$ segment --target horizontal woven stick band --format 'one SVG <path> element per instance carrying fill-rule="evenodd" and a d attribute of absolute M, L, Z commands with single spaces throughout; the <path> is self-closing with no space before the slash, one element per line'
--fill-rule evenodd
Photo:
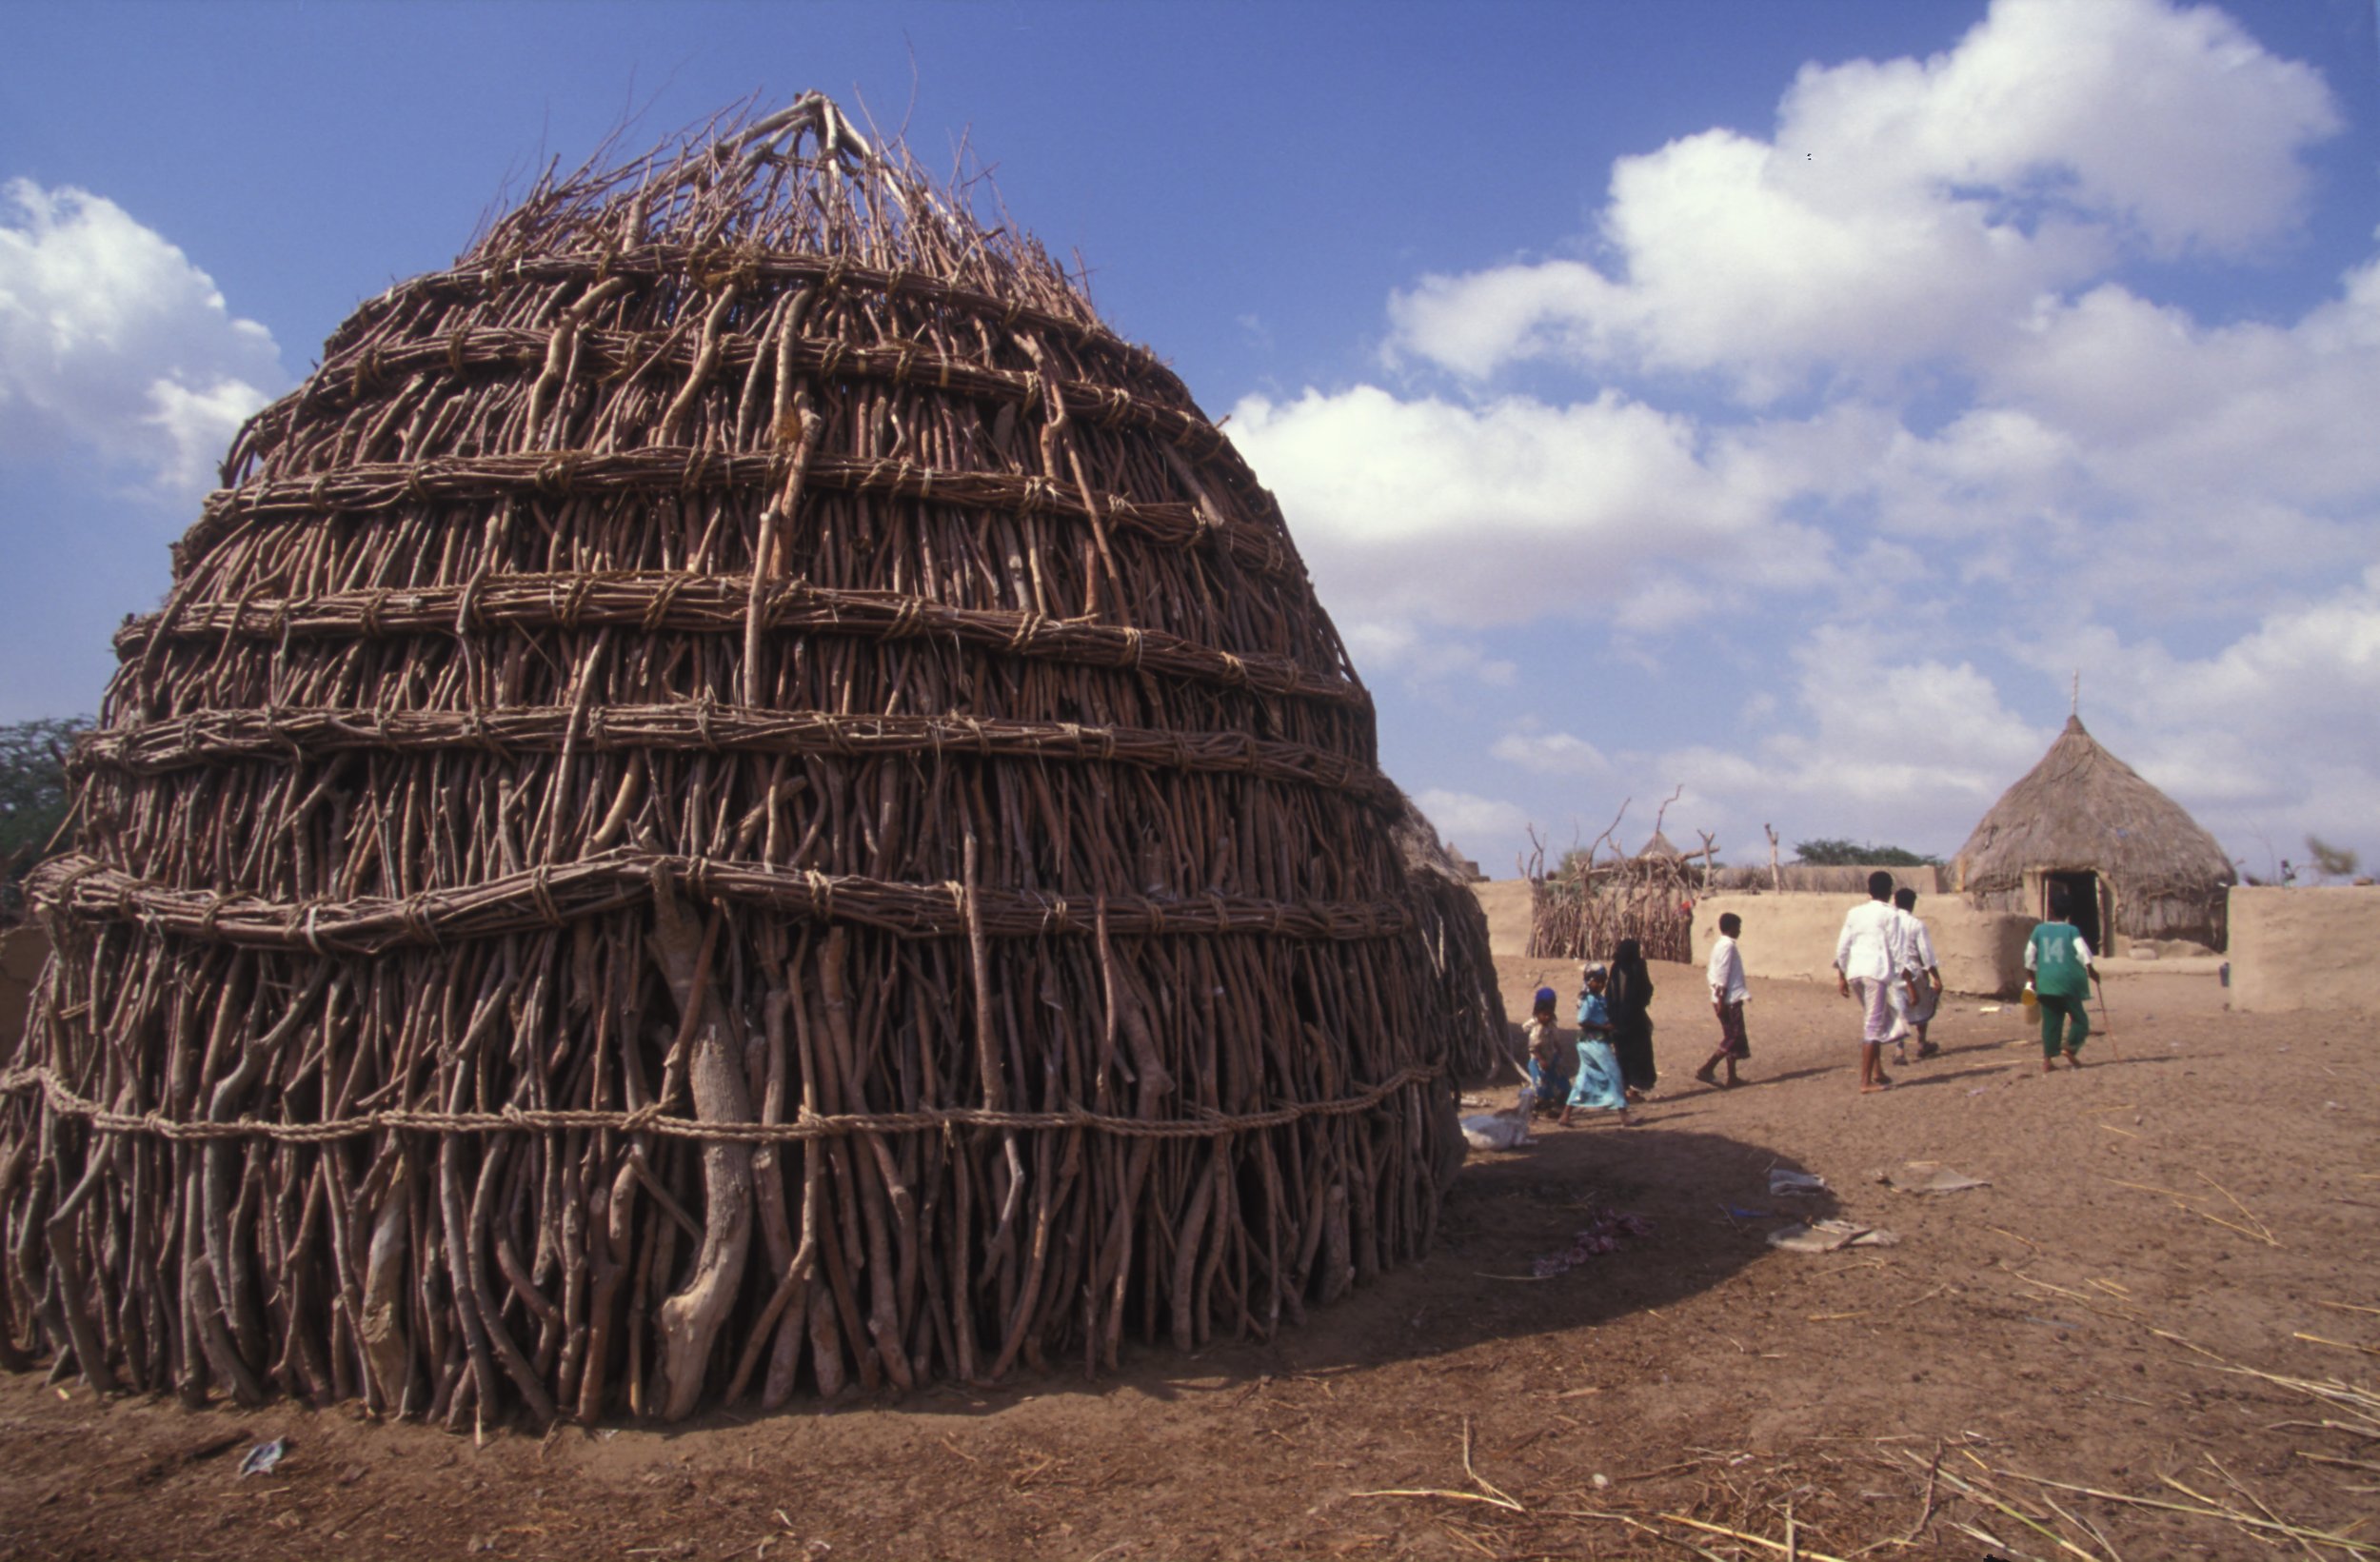
<path fill-rule="evenodd" d="M 1013 329 L 1021 326 L 1061 337 L 1074 345 L 1110 353 L 1190 400 L 1175 374 L 1148 348 L 1124 340 L 1099 323 L 1041 309 L 908 270 L 873 267 L 821 256 L 705 246 L 653 244 L 592 254 L 525 255 L 419 275 L 359 306 L 347 328 L 366 327 L 409 298 L 473 298 L 521 284 L 594 283 L 615 277 L 673 280 L 690 276 L 703 283 L 792 284 L 918 299 L 948 310 Z"/>
<path fill-rule="evenodd" d="M 84 1119 L 101 1133 L 148 1135 L 177 1140 L 256 1138 L 300 1143 L 335 1141 L 389 1130 L 450 1134 L 611 1130 L 695 1140 L 763 1144 L 868 1134 L 935 1132 L 960 1128 L 1087 1131 L 1127 1138 L 1196 1138 L 1271 1129 L 1312 1117 L 1345 1116 L 1368 1110 L 1399 1090 L 1438 1078 L 1443 1069 L 1413 1065 L 1357 1096 L 1298 1103 L 1259 1113 L 1211 1116 L 1185 1119 L 1145 1119 L 1078 1111 L 1031 1113 L 947 1107 L 904 1113 L 818 1115 L 803 1110 L 794 1121 L 773 1123 L 706 1121 L 667 1115 L 660 1104 L 630 1112 L 507 1108 L 498 1113 L 452 1113 L 390 1109 L 315 1123 L 266 1121 L 248 1117 L 221 1122 L 170 1119 L 158 1113 L 131 1114 L 113 1111 L 70 1090 L 48 1068 L 16 1067 L 0 1074 L 0 1094 L 39 1094 L 51 1114 Z"/>
<path fill-rule="evenodd" d="M 970 930 L 966 889 L 960 883 L 918 884 L 639 851 L 623 851 L 407 898 L 293 903 L 153 884 L 76 853 L 50 860 L 27 881 L 28 896 L 50 914 L 71 919 L 137 922 L 157 932 L 240 946 L 359 954 L 533 931 L 648 902 L 656 873 L 682 880 L 695 898 L 755 906 L 813 922 L 866 926 L 905 938 L 965 937 Z M 1110 936 L 1205 936 L 1252 934 L 1348 943 L 1398 936 L 1411 927 L 1411 910 L 1398 901 L 1284 903 L 1215 894 L 1167 901 L 1134 896 L 1064 897 L 1030 892 L 979 892 L 976 908 L 987 937 L 1026 938 L 1094 933 L 1102 906 Z"/>
<path fill-rule="evenodd" d="M 116 634 L 115 650 L 129 661 L 157 640 L 215 641 L 228 636 L 270 640 L 355 638 L 490 627 L 531 629 L 636 625 L 649 632 L 742 633 L 750 596 L 750 577 L 648 571 L 596 574 L 495 574 L 464 585 L 327 593 L 304 599 L 243 598 L 234 602 L 177 603 L 166 611 L 133 620 Z M 937 636 L 997 648 L 1021 657 L 1108 668 L 1139 669 L 1273 695 L 1369 708 L 1370 694 L 1354 679 L 1313 671 L 1281 655 L 1225 651 L 1164 632 L 1003 609 L 952 607 L 900 593 L 821 587 L 792 580 L 764 589 L 761 611 L 763 629 L 892 641 Z"/>
<path fill-rule="evenodd" d="M 773 453 L 730 454 L 673 445 L 653 445 L 613 453 L 562 450 L 436 459 L 417 464 L 355 464 L 315 476 L 253 483 L 208 495 L 200 517 L 176 546 L 177 568 L 183 571 L 248 520 L 376 511 L 412 504 L 533 495 L 651 496 L 782 485 L 785 457 Z M 821 455 L 803 468 L 803 487 L 936 501 L 952 506 L 1055 516 L 1144 535 L 1167 545 L 1190 549 L 1211 540 L 1242 565 L 1277 577 L 1302 577 L 1302 564 L 1284 532 L 1204 513 L 1186 502 L 1140 502 L 1119 495 L 1101 496 L 1096 517 L 1074 487 L 1042 477 L 932 468 L 904 461 Z"/>
<path fill-rule="evenodd" d="M 147 774 L 249 759 L 374 749 L 403 752 L 470 749 L 493 752 L 560 752 L 568 741 L 591 752 L 633 750 L 733 751 L 862 759 L 925 755 L 1122 764 L 1149 770 L 1239 775 L 1348 793 L 1391 817 L 1401 817 L 1402 796 L 1378 770 L 1342 755 L 1290 741 L 1260 739 L 1244 732 L 1192 732 L 942 716 L 844 716 L 721 705 L 701 699 L 661 704 L 505 707 L 475 711 L 283 707 L 251 710 L 213 709 L 89 735 L 76 744 L 81 761 Z"/>
<path fill-rule="evenodd" d="M 684 334 L 584 328 L 567 322 L 550 331 L 480 326 L 391 346 L 373 345 L 334 355 L 316 371 L 316 383 L 300 396 L 308 416 L 335 413 L 424 371 L 461 372 L 497 368 L 541 371 L 546 366 L 558 334 L 575 351 L 578 372 L 602 383 L 626 371 L 668 370 L 681 383 L 699 366 L 708 380 L 741 379 L 759 355 L 795 373 L 829 379 L 863 379 L 955 392 L 970 398 L 1027 406 L 1055 398 L 1068 415 L 1107 428 L 1144 431 L 1198 459 L 1213 458 L 1228 448 L 1227 439 L 1201 416 L 1098 382 L 1003 369 L 911 344 L 879 346 L 851 344 L 835 337 L 796 335 L 786 344 L 746 336 L 726 338 L 710 347 Z M 1227 483 L 1244 474 L 1237 467 L 1219 473 Z"/>

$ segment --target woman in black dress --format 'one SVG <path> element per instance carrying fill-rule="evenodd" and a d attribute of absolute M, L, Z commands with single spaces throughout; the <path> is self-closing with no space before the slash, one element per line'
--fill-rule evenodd
<path fill-rule="evenodd" d="M 1649 1007 L 1655 989 L 1637 939 L 1628 939 L 1618 941 L 1610 971 L 1607 1001 L 1613 1027 L 1613 1044 L 1629 1095 L 1640 1098 L 1654 1089 L 1656 1081 Z"/>

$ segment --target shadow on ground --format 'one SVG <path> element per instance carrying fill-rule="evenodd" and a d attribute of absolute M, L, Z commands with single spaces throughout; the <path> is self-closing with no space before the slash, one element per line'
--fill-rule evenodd
<path fill-rule="evenodd" d="M 1127 1346 L 1119 1372 L 1087 1381 L 1078 1370 L 1021 1374 L 992 1389 L 945 1384 L 901 1399 L 851 1395 L 831 1408 L 908 1407 L 933 1414 L 988 1414 L 1028 1396 L 1101 1395 L 1124 1386 L 1156 1399 L 1208 1394 L 1274 1376 L 1375 1367 L 1458 1353 L 1482 1343 L 1594 1327 L 1641 1311 L 1664 1309 L 1721 1282 L 1766 1253 L 1767 1214 L 1816 1218 L 1836 1213 L 1832 1196 L 1777 1200 L 1767 1196 L 1769 1169 L 1805 1170 L 1793 1157 L 1740 1139 L 1656 1124 L 1628 1127 L 1600 1120 L 1566 1130 L 1546 1126 L 1531 1145 L 1512 1152 L 1474 1153 L 1447 1196 L 1436 1247 L 1423 1262 L 1384 1274 L 1267 1341 L 1220 1339 L 1185 1355 L 1161 1346 Z M 1548 1278 L 1534 1274 L 1537 1259 L 1569 1252 L 1577 1236 L 1607 1212 L 1635 1216 L 1650 1229 Z M 1695 1116 L 1690 1100 L 1657 1108 L 1673 1116 Z"/>

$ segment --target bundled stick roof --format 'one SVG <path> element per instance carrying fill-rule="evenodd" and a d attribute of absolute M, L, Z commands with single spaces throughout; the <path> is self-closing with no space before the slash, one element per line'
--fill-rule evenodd
<path fill-rule="evenodd" d="M 626 165 L 541 184 L 451 268 L 394 287 L 337 330 L 315 375 L 248 426 L 177 558 L 164 608 L 127 626 L 100 731 L 79 750 L 80 843 L 35 888 L 59 945 L 0 1099 L 0 1240 L 52 1256 L 29 1292 L 0 1290 L 0 1348 L 13 1363 L 59 1351 L 91 1382 L 257 1399 L 274 1390 L 428 1416 L 682 1414 L 746 1394 L 999 1376 L 1020 1361 L 1112 1362 L 1121 1341 L 1265 1333 L 1425 1246 L 1458 1148 L 1448 1076 L 1486 1066 L 1504 1028 L 1476 904 L 1446 892 L 1436 843 L 1377 767 L 1372 708 L 1269 495 L 1162 364 L 1117 337 L 1032 240 L 986 226 L 813 96 Z"/>
<path fill-rule="evenodd" d="M 2165 896 L 2201 897 L 2235 880 L 2235 870 L 2218 843 L 2186 811 L 2093 740 L 2077 718 L 2073 716 L 2041 761 L 2010 788 L 1985 816 L 1953 861 L 1953 882 L 1968 894 L 2014 890 L 2029 871 L 2091 870 L 2108 876 L 2121 895 L 2138 899 Z"/>

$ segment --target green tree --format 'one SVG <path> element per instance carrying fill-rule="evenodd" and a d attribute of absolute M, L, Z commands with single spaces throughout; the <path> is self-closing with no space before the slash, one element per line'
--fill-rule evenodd
<path fill-rule="evenodd" d="M 1896 846 L 1856 843 L 1841 838 L 1821 838 L 1795 843 L 1795 852 L 1800 862 L 1815 865 L 1903 866 L 1938 865 L 1940 859 L 1933 856 L 1922 856 Z"/>
<path fill-rule="evenodd" d="M 88 717 L 0 723 L 0 912 L 12 916 L 22 908 L 21 885 L 24 876 L 49 853 L 50 840 L 67 816 L 71 801 L 64 761 L 72 740 L 92 725 Z"/>
<path fill-rule="evenodd" d="M 2316 870 L 2323 879 L 2353 879 L 2359 871 L 2359 855 L 2353 850 L 2335 847 L 2310 834 L 2306 839 L 2306 844 Z"/>

